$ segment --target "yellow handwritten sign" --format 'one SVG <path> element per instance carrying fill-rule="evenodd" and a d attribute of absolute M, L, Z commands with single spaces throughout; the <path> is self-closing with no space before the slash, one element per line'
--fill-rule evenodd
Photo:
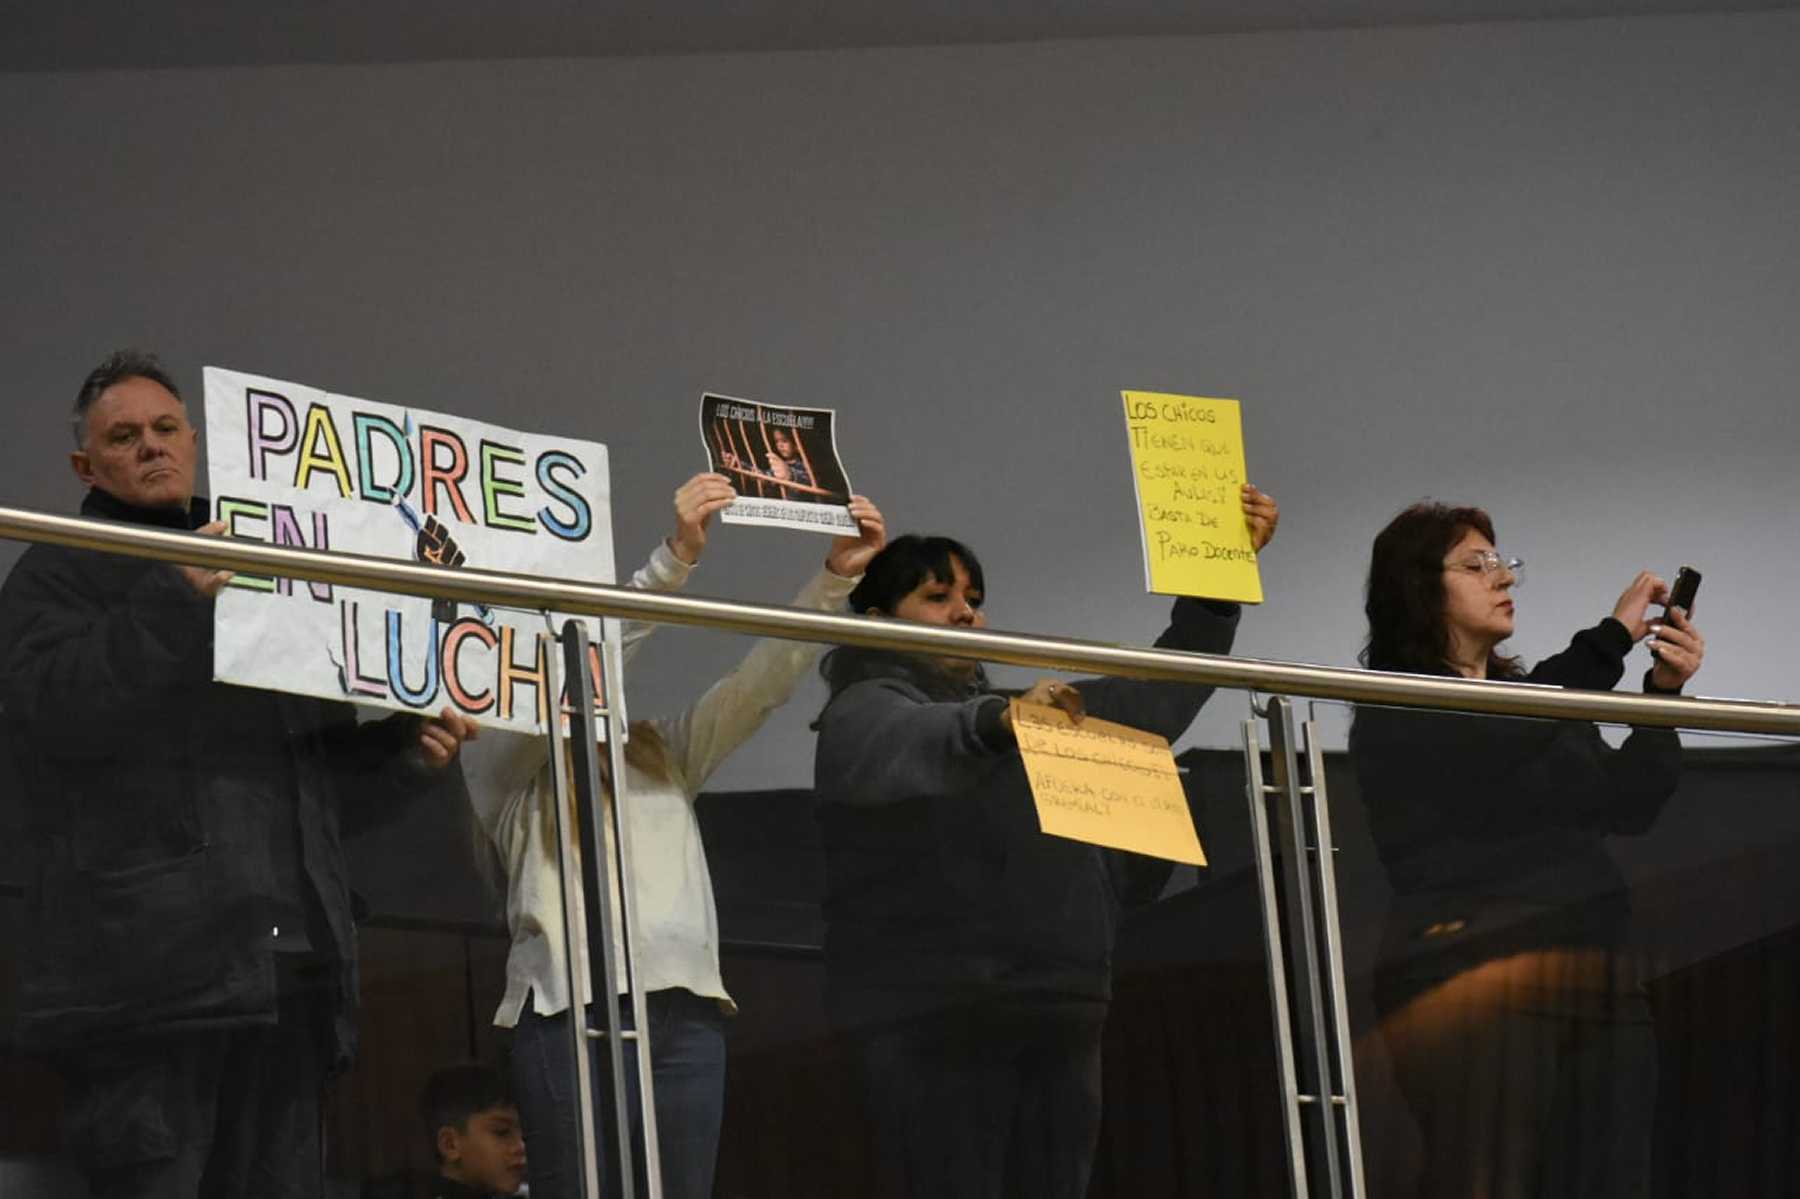
<path fill-rule="evenodd" d="M 1239 402 L 1234 400 L 1127 391 L 1123 394 L 1149 592 L 1261 603 L 1264 593 L 1239 490 L 1247 480 Z"/>
<path fill-rule="evenodd" d="M 1206 862 L 1168 742 L 1160 736 L 1090 717 L 1077 724 L 1060 709 L 1013 700 L 1013 727 L 1039 815 L 1040 829 L 1048 834 L 1196 865 Z"/>

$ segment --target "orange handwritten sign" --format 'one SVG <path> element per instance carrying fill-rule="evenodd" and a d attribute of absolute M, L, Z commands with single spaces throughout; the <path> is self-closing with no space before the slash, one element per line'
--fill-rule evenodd
<path fill-rule="evenodd" d="M 1013 700 L 1013 726 L 1038 811 L 1041 830 L 1048 834 L 1196 865 L 1206 862 L 1168 742 L 1160 736 L 1091 717 L 1076 723 L 1062 710 Z"/>

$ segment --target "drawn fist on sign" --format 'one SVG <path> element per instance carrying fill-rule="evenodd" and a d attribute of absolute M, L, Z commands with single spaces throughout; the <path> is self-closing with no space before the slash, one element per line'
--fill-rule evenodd
<path fill-rule="evenodd" d="M 418 529 L 415 541 L 415 555 L 419 561 L 452 569 L 460 567 L 467 559 L 445 526 L 433 515 L 427 515 L 424 524 Z M 434 598 L 432 608 L 433 618 L 443 624 L 453 623 L 457 615 L 457 601 L 445 598 Z"/>

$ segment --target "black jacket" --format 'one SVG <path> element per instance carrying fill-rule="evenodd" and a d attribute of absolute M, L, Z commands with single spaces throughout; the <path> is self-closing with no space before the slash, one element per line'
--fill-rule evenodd
<path fill-rule="evenodd" d="M 358 821 L 398 812 L 401 797 L 421 790 L 427 778 L 410 753 L 417 721 L 405 716 L 359 726 L 350 705 L 212 682 L 213 603 L 198 596 L 171 566 L 147 560 L 37 544 L 22 556 L 0 590 L 0 688 L 9 739 L 22 776 L 28 840 L 28 918 L 21 973 L 19 1039 L 25 1045 L 48 1047 L 274 1019 L 276 976 L 269 934 L 275 911 L 309 913 L 313 951 L 336 967 L 335 1056 L 346 1062 L 354 1046 L 355 938 L 341 837 Z M 175 528 L 192 528 L 207 519 L 204 500 L 187 512 L 138 509 L 93 490 L 82 505 L 83 515 Z"/>
<path fill-rule="evenodd" d="M 833 1012 L 842 1024 L 885 1020 L 968 1003 L 1045 1002 L 1101 1008 L 1110 1000 L 1113 944 L 1129 856 L 1040 832 L 1020 754 L 996 725 L 1002 699 L 984 688 L 949 696 L 935 671 L 909 656 L 844 649 L 831 669 L 861 677 L 839 688 L 820 717 L 815 782 L 827 858 L 826 953 Z M 1076 682 L 1089 714 L 1177 739 L 1213 691 L 1207 686 L 1102 678 Z M 1229 652 L 1239 615 L 1238 606 L 1180 599 L 1158 647 L 1214 653 Z"/>
<path fill-rule="evenodd" d="M 504 1197 L 485 1189 L 472 1187 L 440 1175 L 431 1179 L 430 1192 L 432 1199 L 504 1199 Z"/>
<path fill-rule="evenodd" d="M 1465 968 L 1474 961 L 1544 944 L 1618 946 L 1627 936 L 1630 912 L 1625 880 L 1603 844 L 1608 835 L 1646 832 L 1678 785 L 1680 740 L 1672 729 L 1636 728 L 1616 750 L 1588 723 L 1365 707 L 1358 710 L 1348 742 L 1373 836 L 1395 893 L 1384 956 L 1385 992 L 1396 1003 L 1417 987 Z M 1624 627 L 1610 618 L 1575 635 L 1568 649 L 1538 664 L 1527 677 L 1529 682 L 1595 690 L 1609 690 L 1619 681 L 1632 641 Z"/>

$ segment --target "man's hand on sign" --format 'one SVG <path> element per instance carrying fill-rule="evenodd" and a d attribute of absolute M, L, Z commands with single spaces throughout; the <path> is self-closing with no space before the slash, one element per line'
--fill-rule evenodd
<path fill-rule="evenodd" d="M 710 472 L 703 472 L 692 477 L 675 491 L 673 500 L 676 516 L 676 529 L 668 543 L 671 550 L 679 559 L 691 566 L 698 562 L 706 544 L 710 518 L 737 499 L 737 492 L 726 475 Z"/>
<path fill-rule="evenodd" d="M 1253 550 L 1260 551 L 1273 539 L 1279 520 L 1279 507 L 1274 498 L 1251 484 L 1245 483 L 1241 489 L 1243 507 L 1250 531 Z"/>
<path fill-rule="evenodd" d="M 230 570 L 217 570 L 194 566 L 177 566 L 176 569 L 197 595 L 207 599 L 216 598 L 225 585 L 231 580 L 235 572 Z M 213 521 L 194 531 L 209 536 L 219 536 L 225 534 L 226 526 L 223 521 Z"/>
<path fill-rule="evenodd" d="M 1041 679 L 1017 698 L 1021 702 L 1053 707 L 1066 712 L 1074 723 L 1079 724 L 1085 716 L 1085 703 L 1078 689 L 1066 683 L 1050 679 Z M 1001 723 L 1008 733 L 1013 733 L 1012 708 L 1010 704 L 1002 712 Z"/>
<path fill-rule="evenodd" d="M 853 494 L 848 505 L 849 512 L 857 521 L 860 532 L 857 537 L 845 536 L 834 539 L 824 563 L 832 573 L 842 578 L 854 578 L 862 574 L 868 563 L 885 545 L 887 540 L 884 519 L 878 508 L 863 496 Z"/>
<path fill-rule="evenodd" d="M 478 739 L 478 733 L 476 724 L 452 707 L 445 705 L 437 718 L 425 719 L 420 723 L 419 750 L 420 758 L 424 766 L 433 770 L 442 769 L 455 759 L 463 742 Z"/>

